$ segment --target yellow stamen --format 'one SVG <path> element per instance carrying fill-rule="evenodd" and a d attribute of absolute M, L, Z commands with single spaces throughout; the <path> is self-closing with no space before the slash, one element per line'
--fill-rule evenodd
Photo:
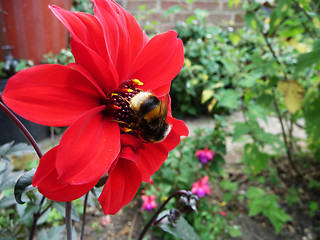
<path fill-rule="evenodd" d="M 124 127 L 122 127 L 121 130 L 122 130 L 127 133 L 127 132 L 131 132 L 132 130 L 132 129 Z"/>
<path fill-rule="evenodd" d="M 133 79 L 132 82 L 133 80 L 134 85 L 138 85 L 139 86 L 143 85 L 143 83 L 137 79 Z"/>
<path fill-rule="evenodd" d="M 134 91 L 131 89 L 123 89 L 123 92 L 129 92 L 129 93 Z"/>

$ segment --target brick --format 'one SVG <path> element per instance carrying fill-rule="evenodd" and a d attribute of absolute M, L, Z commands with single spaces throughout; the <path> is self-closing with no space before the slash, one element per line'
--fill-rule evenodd
<path fill-rule="evenodd" d="M 130 0 L 132 1 L 128 1 L 127 5 L 127 9 L 129 12 L 133 10 L 139 10 L 140 6 L 142 5 L 146 5 L 146 9 L 151 9 L 156 8 L 156 1 L 136 1 Z"/>
<path fill-rule="evenodd" d="M 160 32 L 164 32 L 166 31 L 175 29 L 176 25 L 177 24 L 171 23 L 162 23 L 160 26 Z"/>
<path fill-rule="evenodd" d="M 244 18 L 243 14 L 239 13 L 238 12 L 235 16 L 235 22 L 238 23 L 243 23 L 244 22 Z"/>
<path fill-rule="evenodd" d="M 220 24 L 227 21 L 233 20 L 232 15 L 233 14 L 228 14 L 214 13 L 210 13 L 207 19 L 208 24 L 209 23 L 216 24 Z"/>
<path fill-rule="evenodd" d="M 159 22 L 163 21 L 163 17 L 162 19 L 163 14 L 159 12 L 155 12 L 151 14 L 147 17 L 148 22 L 149 21 L 159 21 Z"/>
<path fill-rule="evenodd" d="M 176 1 L 161 1 L 161 9 L 167 10 L 168 9 L 174 6 L 178 6 L 176 5 L 183 7 L 181 8 L 185 9 L 189 6 L 188 5 L 185 0 L 181 1 L 183 0 L 178 1 L 180 0 Z"/>
<path fill-rule="evenodd" d="M 185 22 L 187 19 L 189 17 L 193 15 L 195 15 L 191 12 L 186 12 L 184 13 L 178 13 L 174 15 L 174 20 L 175 22 L 180 21 L 181 21 Z"/>
<path fill-rule="evenodd" d="M 237 10 L 241 10 L 241 4 L 240 2 L 236 8 L 234 4 L 231 9 L 230 7 L 229 9 L 229 5 L 228 2 L 223 2 L 222 4 L 221 2 L 222 8 L 222 10 L 233 11 Z"/>
<path fill-rule="evenodd" d="M 193 9 L 202 9 L 210 11 L 215 10 L 220 10 L 220 2 L 215 1 L 203 2 L 195 1 L 192 6 L 193 6 Z"/>

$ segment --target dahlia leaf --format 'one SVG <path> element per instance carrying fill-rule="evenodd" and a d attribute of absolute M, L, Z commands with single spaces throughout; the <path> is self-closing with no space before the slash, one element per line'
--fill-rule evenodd
<path fill-rule="evenodd" d="M 32 180 L 36 170 L 34 167 L 33 169 L 27 172 L 20 177 L 15 185 L 14 191 L 14 195 L 17 202 L 17 203 L 22 204 L 26 203 L 20 198 L 22 198 L 22 194 L 30 191 L 35 189 L 36 188 L 32 186 Z"/>

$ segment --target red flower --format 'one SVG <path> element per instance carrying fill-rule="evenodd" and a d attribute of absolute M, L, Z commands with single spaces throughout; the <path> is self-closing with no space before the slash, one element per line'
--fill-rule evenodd
<path fill-rule="evenodd" d="M 159 98 L 166 96 L 169 91 L 172 79 L 178 74 L 184 62 L 183 45 L 176 32 L 170 31 L 155 36 L 150 40 L 130 14 L 112 0 L 93 0 L 95 7 L 95 16 L 84 13 L 76 13 L 53 6 L 50 8 L 57 18 L 64 24 L 71 34 L 71 48 L 76 62 L 67 66 L 55 65 L 40 65 L 20 72 L 10 79 L 2 96 L 3 101 L 18 114 L 27 119 L 40 124 L 55 126 L 69 126 L 62 137 L 59 145 L 52 149 L 41 158 L 39 166 L 33 180 L 33 185 L 38 186 L 39 191 L 48 198 L 57 201 L 70 201 L 80 197 L 94 187 L 102 176 L 108 174 L 108 179 L 99 198 L 104 214 L 114 214 L 123 206 L 132 200 L 142 181 L 148 181 L 153 173 L 159 169 L 170 151 L 179 144 L 181 135 L 188 135 L 188 129 L 183 122 L 172 117 L 169 104 L 167 121 L 172 127 L 170 133 L 161 143 L 146 143 L 133 131 L 128 133 L 121 123 L 124 119 L 130 123 L 123 111 L 125 102 L 121 102 L 128 95 L 133 96 L 139 91 L 150 91 Z M 137 86 L 141 81 L 143 86 Z"/>

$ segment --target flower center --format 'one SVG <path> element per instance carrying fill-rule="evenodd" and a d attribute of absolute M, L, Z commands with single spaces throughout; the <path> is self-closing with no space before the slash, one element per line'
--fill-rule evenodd
<path fill-rule="evenodd" d="M 142 90 L 136 87 L 143 85 L 143 83 L 136 79 L 132 79 L 125 82 L 120 86 L 118 90 L 111 94 L 107 105 L 109 109 L 112 109 L 112 114 L 115 119 L 115 121 L 119 123 L 121 130 L 125 132 L 129 132 L 133 130 L 137 130 L 138 120 L 139 122 L 139 117 L 136 112 L 132 109 L 130 101 L 135 95 L 142 91 Z"/>

